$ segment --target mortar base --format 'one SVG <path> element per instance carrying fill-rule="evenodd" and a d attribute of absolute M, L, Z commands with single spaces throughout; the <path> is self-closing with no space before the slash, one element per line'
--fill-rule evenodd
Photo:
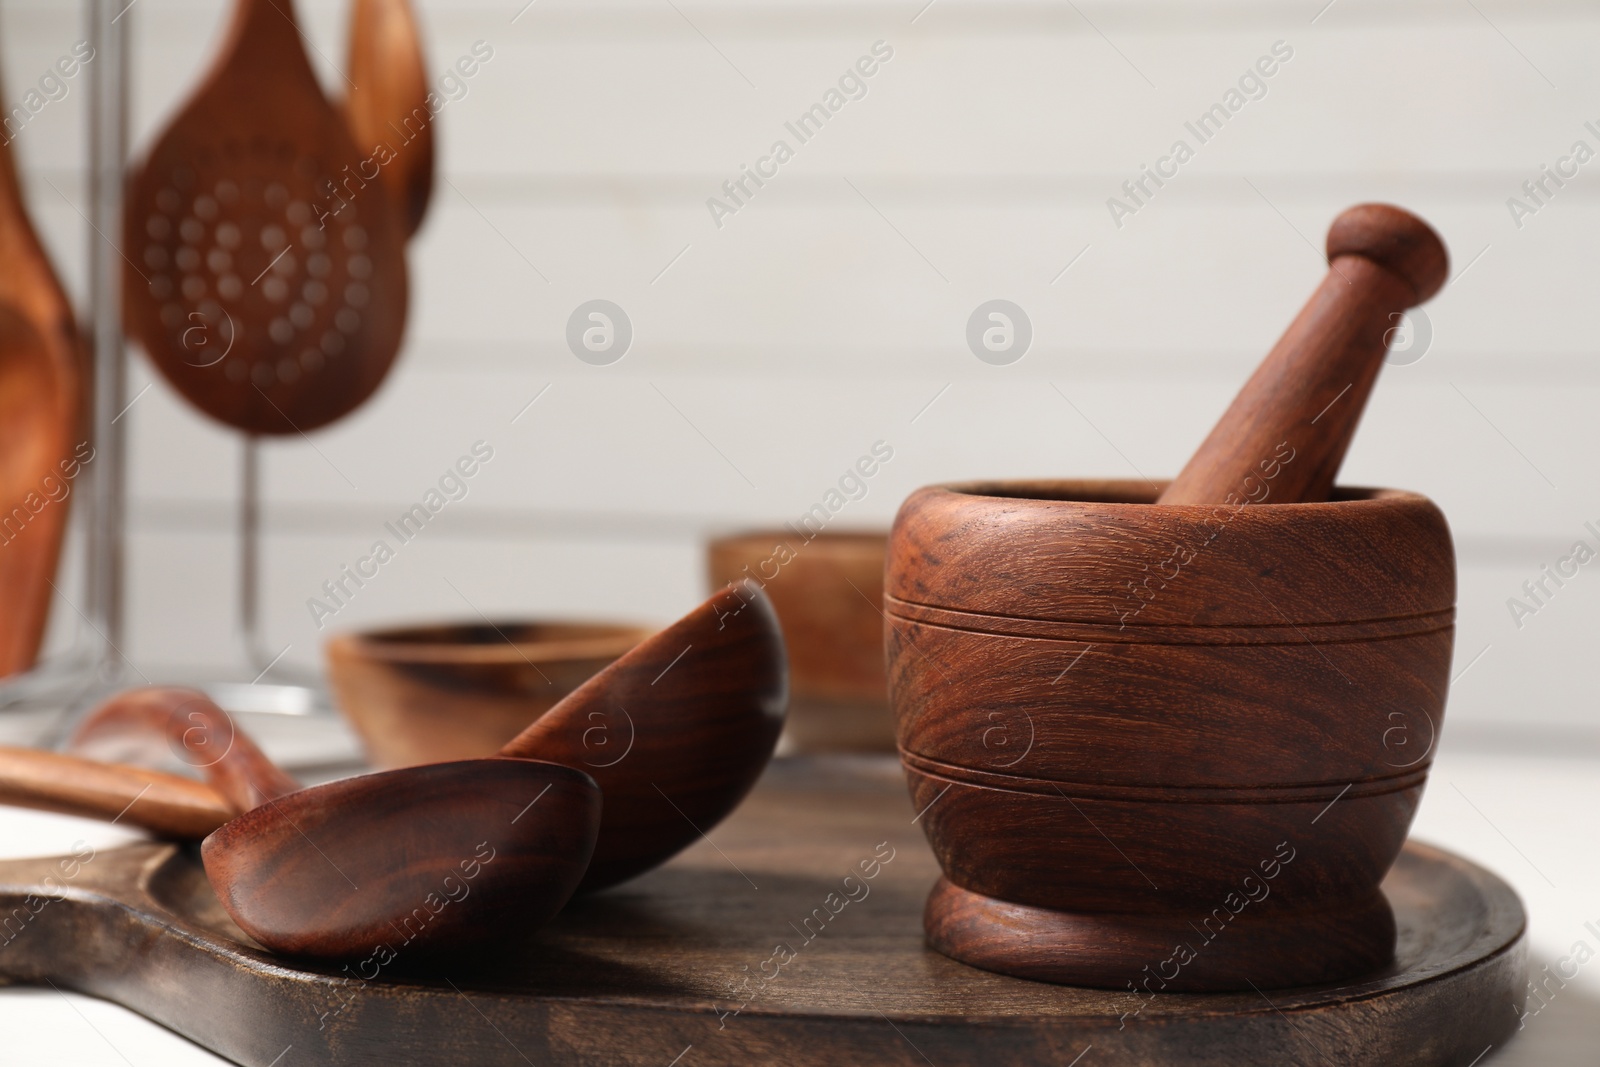
<path fill-rule="evenodd" d="M 1392 907 L 1380 889 L 1360 900 L 1293 910 L 1250 905 L 1226 921 L 1205 922 L 1203 906 L 1170 913 L 1099 913 L 1071 912 L 1008 902 L 963 889 L 941 876 L 924 909 L 924 926 L 931 948 L 980 969 L 1043 982 L 1131 991 L 1142 997 L 1161 992 L 1215 992 L 1319 985 L 1370 975 L 1393 962 L 1397 931 Z"/>

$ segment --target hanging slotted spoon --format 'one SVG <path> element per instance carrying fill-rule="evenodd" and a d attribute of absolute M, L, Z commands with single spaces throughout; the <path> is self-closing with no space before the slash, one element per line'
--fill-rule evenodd
<path fill-rule="evenodd" d="M 177 390 L 211 417 L 254 434 L 286 434 L 313 430 L 352 410 L 376 389 L 395 358 L 403 330 L 407 300 L 403 224 L 375 160 L 357 149 L 343 116 L 326 98 L 310 66 L 290 0 L 239 0 L 217 64 L 129 181 L 125 223 L 127 328 Z"/>

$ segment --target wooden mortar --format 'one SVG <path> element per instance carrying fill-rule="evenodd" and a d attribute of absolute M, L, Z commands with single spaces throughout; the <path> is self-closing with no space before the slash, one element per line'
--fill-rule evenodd
<path fill-rule="evenodd" d="M 934 948 L 973 965 L 1028 978 L 1125 990 L 1141 998 L 1160 992 L 1299 986 L 1349 978 L 1386 965 L 1395 950 L 1394 914 L 1378 885 L 1399 853 L 1422 792 L 1449 682 L 1455 593 L 1454 553 L 1446 519 L 1427 498 L 1397 490 L 1339 489 L 1323 501 L 1382 357 L 1388 316 L 1428 297 L 1444 279 L 1444 250 L 1423 223 L 1394 209 L 1368 206 L 1345 213 L 1329 235 L 1330 275 L 1174 485 L 1108 481 L 987 482 L 922 488 L 902 505 L 891 536 L 885 604 L 887 657 L 898 741 L 919 820 L 945 873 L 928 900 L 924 923 Z"/>

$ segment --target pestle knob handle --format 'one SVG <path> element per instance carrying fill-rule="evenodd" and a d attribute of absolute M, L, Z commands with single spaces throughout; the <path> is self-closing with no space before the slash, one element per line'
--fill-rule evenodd
<path fill-rule="evenodd" d="M 1158 499 L 1162 505 L 1326 501 L 1387 351 L 1387 335 L 1402 313 L 1434 296 L 1448 277 L 1448 254 L 1439 236 L 1421 219 L 1395 206 L 1363 203 L 1340 214 L 1329 230 L 1326 247 L 1330 268 L 1322 282 L 1179 475 Z"/>

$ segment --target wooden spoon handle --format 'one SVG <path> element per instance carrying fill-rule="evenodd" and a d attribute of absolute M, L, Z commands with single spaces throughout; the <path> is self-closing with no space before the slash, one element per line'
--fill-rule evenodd
<path fill-rule="evenodd" d="M 1330 268 L 1322 283 L 1238 395 L 1189 463 L 1159 498 L 1160 504 L 1205 504 L 1326 501 L 1387 350 L 1387 335 L 1402 313 L 1437 293 L 1448 275 L 1448 255 L 1442 241 L 1424 221 L 1389 204 L 1363 204 L 1341 213 L 1330 229 L 1326 245 Z"/>
<path fill-rule="evenodd" d="M 221 795 L 203 783 L 155 771 L 94 761 L 35 749 L 0 747 L 0 803 L 133 825 L 162 836 L 199 840 L 235 816 Z"/>
<path fill-rule="evenodd" d="M 223 710 L 198 690 L 176 687 L 144 687 L 117 694 L 94 711 L 77 730 L 69 747 L 82 754 L 114 753 L 122 759 L 125 747 L 132 742 L 142 757 L 154 761 L 170 753 L 202 773 L 211 787 L 240 813 L 300 789 L 301 785 L 271 762 Z"/>
<path fill-rule="evenodd" d="M 311 71 L 310 63 L 296 14 L 294 0 L 236 0 L 217 63 L 217 70 L 226 70 L 230 77 L 246 80 L 256 76 L 271 77 L 275 67 L 286 62 L 304 65 L 307 72 Z"/>

